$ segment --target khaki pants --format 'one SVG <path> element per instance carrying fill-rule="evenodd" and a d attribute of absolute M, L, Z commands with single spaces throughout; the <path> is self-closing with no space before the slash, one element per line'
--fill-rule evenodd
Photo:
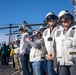
<path fill-rule="evenodd" d="M 16 58 L 14 54 L 15 67 L 17 69 L 20 71 L 21 71 L 21 66 L 20 57 L 18 57 Z"/>

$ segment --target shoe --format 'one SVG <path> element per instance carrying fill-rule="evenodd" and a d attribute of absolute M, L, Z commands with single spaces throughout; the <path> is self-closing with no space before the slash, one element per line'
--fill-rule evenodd
<path fill-rule="evenodd" d="M 22 72 L 21 70 L 20 75 L 23 75 L 23 71 Z"/>
<path fill-rule="evenodd" d="M 18 69 L 15 69 L 15 71 L 18 71 Z"/>

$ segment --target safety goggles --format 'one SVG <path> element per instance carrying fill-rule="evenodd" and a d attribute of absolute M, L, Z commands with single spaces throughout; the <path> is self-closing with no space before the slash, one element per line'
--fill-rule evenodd
<path fill-rule="evenodd" d="M 72 20 L 72 16 L 70 14 L 66 14 L 60 18 L 60 22 L 65 22 L 71 20 Z"/>
<path fill-rule="evenodd" d="M 49 15 L 48 17 L 47 15 L 46 21 L 48 22 L 52 20 L 57 20 L 57 17 L 54 15 Z"/>

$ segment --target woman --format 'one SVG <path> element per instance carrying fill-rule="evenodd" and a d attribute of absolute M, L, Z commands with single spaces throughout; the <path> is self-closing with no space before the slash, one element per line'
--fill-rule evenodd
<path fill-rule="evenodd" d="M 54 48 L 54 50 L 56 54 L 55 58 L 56 57 L 57 58 L 58 68 L 56 66 L 55 64 L 55 71 L 58 69 L 59 74 L 60 75 L 76 75 L 76 74 L 74 74 L 74 71 L 72 70 L 76 69 L 76 68 L 73 68 L 73 65 L 75 65 L 76 55 L 76 27 L 74 23 L 72 22 L 74 22 L 74 18 L 73 15 L 71 15 L 68 11 L 64 10 L 60 12 L 58 16 L 59 19 L 58 20 L 62 27 L 58 29 L 55 33 Z M 54 59 L 54 62 L 56 62 L 56 59 Z"/>
<path fill-rule="evenodd" d="M 30 41 L 29 37 L 28 39 L 27 37 L 26 40 L 31 47 L 30 56 L 30 61 L 32 64 L 33 70 L 35 74 L 36 75 L 44 75 L 44 73 L 42 72 L 44 72 L 43 68 L 43 64 L 47 65 L 46 64 L 45 59 L 43 52 L 39 49 L 41 49 L 41 33 L 37 31 L 35 31 L 33 32 L 34 42 Z M 46 67 L 46 66 L 45 65 L 45 67 Z"/>

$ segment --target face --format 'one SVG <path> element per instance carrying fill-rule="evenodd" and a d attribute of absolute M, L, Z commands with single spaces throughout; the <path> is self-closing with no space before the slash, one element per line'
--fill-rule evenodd
<path fill-rule="evenodd" d="M 51 15 L 47 16 L 47 23 L 49 27 L 56 25 L 57 21 L 57 17 L 54 15 Z"/>
<path fill-rule="evenodd" d="M 70 20 L 72 19 L 68 19 L 62 18 L 61 25 L 62 23 L 63 27 L 70 27 L 72 21 Z"/>
<path fill-rule="evenodd" d="M 45 29 L 40 29 L 40 32 L 42 35 Z"/>
<path fill-rule="evenodd" d="M 34 38 L 34 40 L 39 40 L 40 38 L 40 34 L 35 35 L 33 36 Z"/>
<path fill-rule="evenodd" d="M 57 22 L 58 21 L 52 19 L 47 23 L 49 27 L 51 26 L 55 26 Z"/>
<path fill-rule="evenodd" d="M 21 35 L 22 34 L 26 32 L 25 31 L 19 31 Z"/>
<path fill-rule="evenodd" d="M 22 31 L 18 31 L 20 32 L 21 35 L 22 33 Z"/>

